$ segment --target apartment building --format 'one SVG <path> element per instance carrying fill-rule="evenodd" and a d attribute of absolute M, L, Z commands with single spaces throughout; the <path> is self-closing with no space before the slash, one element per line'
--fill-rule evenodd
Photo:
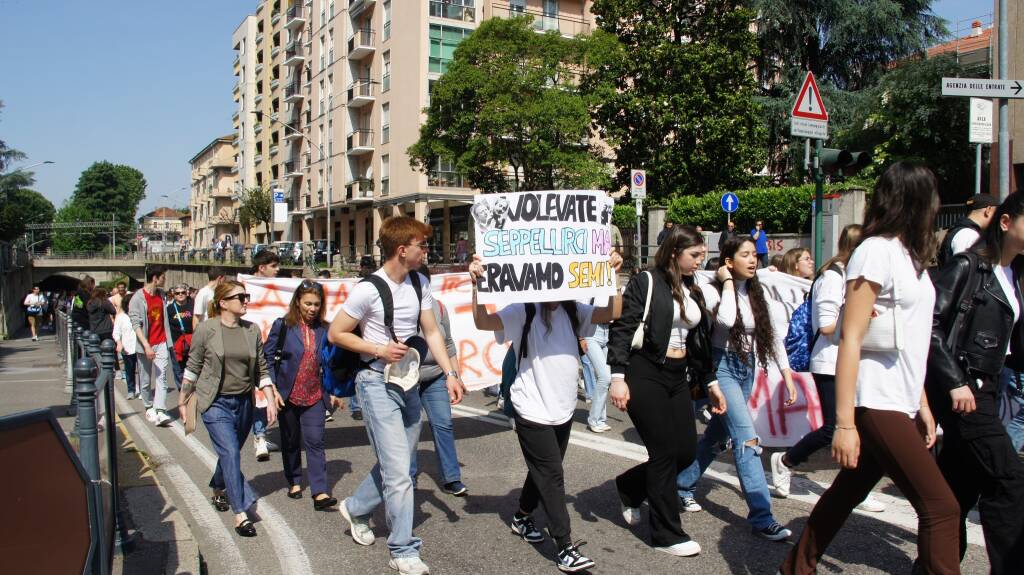
<path fill-rule="evenodd" d="M 411 215 L 434 226 L 433 250 L 448 259 L 459 239 L 471 239 L 469 210 L 473 193 L 448 162 L 441 162 L 426 174 L 410 168 L 407 148 L 417 141 L 431 85 L 445 72 L 457 45 L 486 18 L 532 15 L 537 31 L 557 30 L 568 36 L 589 32 L 593 25 L 590 0 L 261 0 L 255 13 L 254 48 L 246 48 L 247 35 L 236 32 L 239 119 L 236 123 L 240 171 L 249 169 L 247 150 L 251 139 L 253 184 L 281 190 L 289 205 L 290 222 L 278 225 L 273 240 L 311 241 L 330 238 L 347 262 L 367 253 L 380 254 L 375 245 L 382 219 L 397 214 Z M 255 55 L 253 105 L 247 109 L 245 54 Z"/>
<path fill-rule="evenodd" d="M 235 135 L 228 135 L 215 139 L 190 159 L 191 173 L 190 207 L 191 223 L 191 235 L 187 236 L 194 248 L 209 248 L 215 242 L 229 236 L 235 241 L 239 241 L 239 226 L 237 216 L 239 204 L 236 191 L 236 184 L 239 180 L 236 165 Z"/>

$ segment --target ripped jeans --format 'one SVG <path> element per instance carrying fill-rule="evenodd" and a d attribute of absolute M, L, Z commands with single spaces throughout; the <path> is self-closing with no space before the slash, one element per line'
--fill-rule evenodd
<path fill-rule="evenodd" d="M 713 353 L 720 389 L 726 399 L 728 408 L 724 416 L 715 415 L 698 443 L 696 460 L 677 475 L 677 492 L 680 497 L 692 497 L 698 481 L 712 461 L 718 456 L 727 440 L 732 444 L 735 463 L 742 489 L 749 509 L 748 520 L 753 528 L 760 530 L 776 522 L 771 511 L 770 494 L 760 456 L 762 449 L 759 445 L 748 445 L 751 440 L 759 441 L 747 406 L 751 393 L 754 380 L 754 370 L 733 353 L 715 347 Z"/>

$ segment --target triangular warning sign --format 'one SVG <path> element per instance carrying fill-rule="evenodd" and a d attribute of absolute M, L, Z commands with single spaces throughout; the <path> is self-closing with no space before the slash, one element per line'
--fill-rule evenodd
<path fill-rule="evenodd" d="M 821 98 L 813 73 L 808 72 L 791 113 L 792 116 L 806 119 L 826 121 L 829 119 L 828 113 Z"/>

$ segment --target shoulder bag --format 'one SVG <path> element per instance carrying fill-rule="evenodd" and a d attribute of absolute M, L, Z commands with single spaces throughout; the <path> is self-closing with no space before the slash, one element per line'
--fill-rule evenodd
<path fill-rule="evenodd" d="M 641 349 L 644 343 L 646 328 L 646 324 L 649 313 L 653 289 L 653 274 L 645 270 L 644 274 L 648 276 L 648 283 L 644 311 L 641 322 L 636 329 L 633 335 L 631 343 L 631 349 L 636 350 Z"/>

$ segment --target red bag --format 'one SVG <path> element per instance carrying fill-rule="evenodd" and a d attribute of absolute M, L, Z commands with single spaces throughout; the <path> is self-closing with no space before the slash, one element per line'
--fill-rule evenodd
<path fill-rule="evenodd" d="M 176 358 L 179 363 L 182 364 L 187 361 L 192 337 L 192 334 L 184 334 L 176 340 L 174 344 L 174 349 Z"/>

